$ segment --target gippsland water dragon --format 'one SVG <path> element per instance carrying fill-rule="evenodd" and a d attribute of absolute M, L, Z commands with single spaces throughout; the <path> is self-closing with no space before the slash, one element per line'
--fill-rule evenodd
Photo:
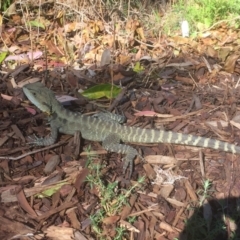
<path fill-rule="evenodd" d="M 102 142 L 103 148 L 111 152 L 113 152 L 125 154 L 125 161 L 123 167 L 124 173 L 130 164 L 130 174 L 132 173 L 133 159 L 138 155 L 139 155 L 136 149 L 128 145 L 124 144 L 125 142 L 140 143 L 170 143 L 216 149 L 226 152 L 230 152 L 240 154 L 240 147 L 232 144 L 214 139 L 168 131 L 153 129 L 144 129 L 137 127 L 132 127 L 121 124 L 122 118 L 115 114 L 103 112 L 96 116 L 88 116 L 78 113 L 72 112 L 66 109 L 57 101 L 53 92 L 40 83 L 31 83 L 24 86 L 23 90 L 28 99 L 37 107 L 42 111 L 48 114 L 48 118 L 51 129 L 51 134 L 49 137 L 41 138 L 34 138 L 33 143 L 40 146 L 46 146 L 57 142 L 58 132 L 73 135 L 76 131 L 80 131 L 83 138 L 89 140 Z"/>

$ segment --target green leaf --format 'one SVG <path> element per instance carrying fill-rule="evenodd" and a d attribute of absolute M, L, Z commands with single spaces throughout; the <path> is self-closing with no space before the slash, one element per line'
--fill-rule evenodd
<path fill-rule="evenodd" d="M 134 66 L 133 70 L 138 73 L 143 71 L 144 70 L 144 66 L 143 68 L 140 62 L 136 62 L 135 66 Z"/>
<path fill-rule="evenodd" d="M 55 193 L 63 186 L 67 184 L 66 182 L 59 182 L 59 183 L 53 186 L 48 188 L 40 193 L 36 194 L 35 196 L 39 198 L 49 197 L 53 195 Z"/>
<path fill-rule="evenodd" d="M 32 26 L 37 27 L 44 29 L 45 29 L 45 26 L 40 22 L 35 20 L 33 21 L 29 21 L 28 24 Z"/>
<path fill-rule="evenodd" d="M 0 55 L 0 65 L 6 57 L 8 53 L 9 52 L 1 52 Z"/>
<path fill-rule="evenodd" d="M 90 88 L 83 92 L 82 93 L 83 96 L 86 97 L 90 99 L 98 99 L 103 97 L 107 97 L 109 99 L 114 98 L 121 92 L 121 88 L 111 84 L 107 83 L 106 84 L 102 84 L 98 85 L 95 86 Z"/>

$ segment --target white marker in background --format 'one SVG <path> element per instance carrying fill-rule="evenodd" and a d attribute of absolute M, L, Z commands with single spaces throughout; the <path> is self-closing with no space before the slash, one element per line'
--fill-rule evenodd
<path fill-rule="evenodd" d="M 182 20 L 181 26 L 182 36 L 185 37 L 189 37 L 189 26 L 188 21 L 184 20 L 183 22 Z"/>

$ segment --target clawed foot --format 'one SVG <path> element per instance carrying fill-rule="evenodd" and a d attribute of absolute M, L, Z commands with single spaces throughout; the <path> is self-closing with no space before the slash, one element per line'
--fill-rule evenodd
<path fill-rule="evenodd" d="M 27 140 L 28 138 L 28 140 L 27 144 L 30 145 L 39 145 L 39 143 L 41 143 L 43 139 L 44 138 L 41 138 L 37 137 L 35 134 L 31 136 L 28 136 Z"/>
<path fill-rule="evenodd" d="M 130 159 L 126 157 L 122 158 L 123 162 L 124 160 L 123 168 L 123 172 L 124 176 L 129 165 L 129 177 L 131 177 L 133 170 L 133 159 Z M 145 159 L 139 154 L 137 154 L 137 155 L 141 160 L 145 162 Z"/>
<path fill-rule="evenodd" d="M 44 142 L 45 141 L 44 138 L 41 138 L 37 137 L 34 133 L 32 136 L 28 136 L 28 140 L 30 140 L 26 143 L 29 145 L 45 146 L 43 145 L 45 145 Z"/>

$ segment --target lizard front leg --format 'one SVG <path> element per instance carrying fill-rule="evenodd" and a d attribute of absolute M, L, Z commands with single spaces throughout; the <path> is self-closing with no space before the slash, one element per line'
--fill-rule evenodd
<path fill-rule="evenodd" d="M 43 138 L 39 138 L 35 136 L 36 137 L 30 138 L 30 142 L 28 143 L 40 146 L 48 146 L 53 144 L 57 141 L 58 133 L 58 128 L 54 126 L 54 124 L 52 123 L 50 124 L 51 128 L 51 135 Z"/>
<path fill-rule="evenodd" d="M 109 134 L 104 140 L 102 143 L 103 148 L 109 151 L 119 153 L 126 154 L 125 159 L 124 157 L 125 161 L 123 167 L 123 173 L 125 174 L 127 168 L 129 165 L 130 172 L 130 176 L 131 176 L 133 168 L 133 161 L 136 156 L 139 155 L 136 149 L 128 145 L 122 144 L 120 144 L 120 139 L 119 135 L 115 134 Z"/>

